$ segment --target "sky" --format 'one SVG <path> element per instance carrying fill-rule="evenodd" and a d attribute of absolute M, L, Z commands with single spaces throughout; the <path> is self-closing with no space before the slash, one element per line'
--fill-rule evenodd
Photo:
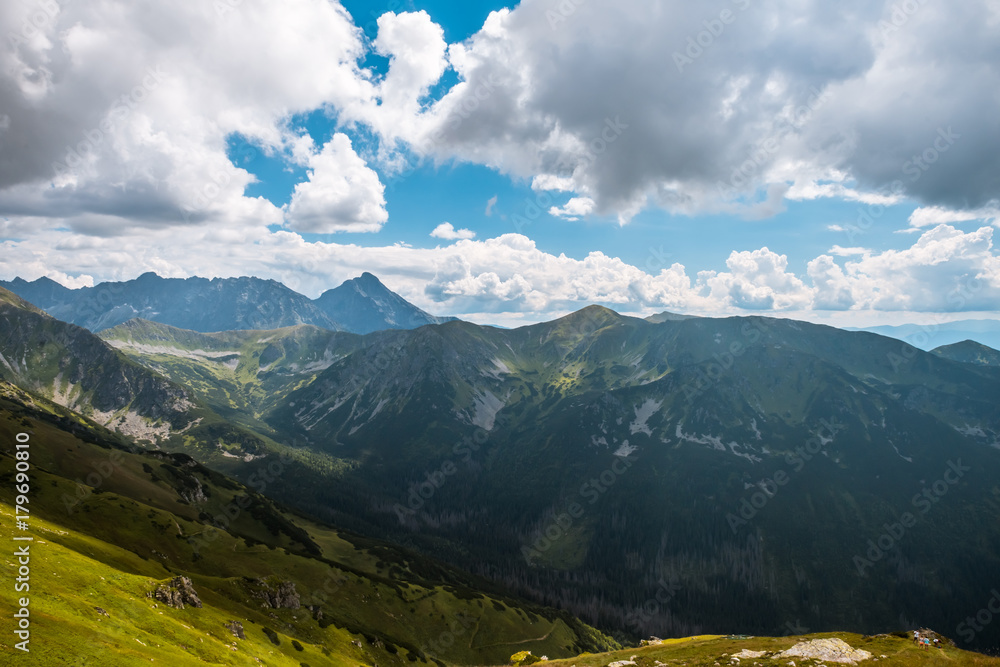
<path fill-rule="evenodd" d="M 311 297 L 367 270 L 410 301 L 432 313 L 509 326 L 550 319 L 593 303 L 640 316 L 666 310 L 698 315 L 767 314 L 850 326 L 1000 317 L 1000 258 L 994 240 L 1000 215 L 1000 0 L 943 3 L 921 0 L 819 2 L 815 0 L 525 0 L 519 4 L 401 0 L 207 0 L 197 3 L 61 0 L 6 0 L 0 11 L 0 279 L 49 277 L 71 287 L 133 278 L 149 270 L 166 277 L 253 275 L 278 280 Z"/>

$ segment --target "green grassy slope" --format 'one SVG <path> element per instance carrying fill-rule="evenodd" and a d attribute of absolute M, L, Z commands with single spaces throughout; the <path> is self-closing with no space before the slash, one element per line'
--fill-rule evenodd
<path fill-rule="evenodd" d="M 283 397 L 262 413 L 247 414 L 285 439 L 310 445 L 265 492 L 337 525 L 396 541 L 490 578 L 532 599 L 569 609 L 592 623 L 631 634 L 690 634 L 710 630 L 774 633 L 791 615 L 816 628 L 896 630 L 901 616 L 945 624 L 961 618 L 991 586 L 998 585 L 997 477 L 1000 472 L 1000 372 L 923 353 L 897 340 L 798 322 L 755 317 L 671 320 L 655 324 L 594 306 L 552 322 L 507 331 L 457 322 L 410 331 L 374 333 L 303 386 L 274 388 Z M 234 442 L 218 447 L 195 441 L 182 444 L 192 455 L 245 481 L 273 460 Z M 859 572 L 856 559 L 905 511 L 920 521 L 883 557 Z M 926 510 L 912 499 L 959 460 L 972 468 Z M 683 587 L 672 604 L 648 616 L 635 613 L 668 579 Z M 839 426 L 807 460 L 795 452 L 816 439 L 826 420 Z M 581 500 L 585 513 L 565 531 L 553 517 Z M 591 483 L 628 460 L 627 481 L 604 487 Z M 186 372 L 202 362 L 175 353 L 170 372 Z M 983 648 L 996 645 L 999 631 L 993 626 L 977 638 Z M 788 476 L 788 486 L 766 492 L 767 481 L 779 472 Z M 424 496 L 417 494 L 435 474 L 446 481 Z M 179 350 L 197 344 L 175 331 Z M 524 547 L 541 544 L 529 560 Z"/>
<path fill-rule="evenodd" d="M 100 337 L 114 347 L 187 388 L 218 413 L 228 417 L 257 419 L 265 411 L 282 401 L 289 392 L 310 382 L 317 374 L 348 354 L 362 347 L 362 337 L 354 334 L 335 332 L 309 325 L 302 325 L 267 331 L 244 330 L 213 333 L 199 333 L 141 319 L 136 319 L 99 333 Z M 259 428 L 259 422 L 250 421 Z"/>
<path fill-rule="evenodd" d="M 932 350 L 933 354 L 956 361 L 984 366 L 1000 367 L 1000 351 L 971 340 L 966 340 L 955 344 L 941 346 Z"/>
<path fill-rule="evenodd" d="M 610 653 L 577 656 L 566 660 L 555 660 L 545 663 L 549 667 L 604 667 L 612 662 L 634 660 L 636 667 L 658 667 L 662 665 L 686 665 L 690 667 L 738 664 L 750 664 L 764 667 L 790 664 L 791 657 L 778 659 L 775 655 L 801 642 L 819 639 L 840 639 L 855 649 L 860 649 L 871 653 L 873 658 L 856 664 L 898 667 L 918 667 L 934 665 L 950 665 L 954 667 L 988 667 L 1000 665 L 1000 659 L 962 650 L 948 644 L 940 649 L 923 649 L 906 636 L 892 635 L 865 636 L 851 633 L 824 633 L 789 637 L 696 636 L 665 641 L 661 644 L 629 649 Z M 764 656 L 734 660 L 744 650 L 756 652 L 767 652 Z M 796 665 L 830 664 L 813 659 L 794 658 Z"/>
<path fill-rule="evenodd" d="M 248 488 L 201 466 L 186 456 L 145 451 L 55 405 L 5 384 L 0 387 L 0 442 L 7 451 L 17 432 L 31 433 L 33 562 L 32 577 L 33 651 L 38 664 L 80 664 L 125 665 L 167 660 L 180 664 L 259 664 L 319 665 L 364 664 L 399 665 L 437 661 L 453 664 L 499 663 L 521 647 L 556 657 L 612 645 L 606 638 L 567 615 L 475 589 L 476 582 L 437 563 L 297 518 Z M 174 609 L 146 597 L 146 593 L 176 576 L 189 577 L 205 606 Z M 0 458 L 0 525 L 11 526 L 14 463 L 6 450 Z M 298 604 L 274 607 L 265 594 L 293 584 Z M 237 639 L 223 624 L 235 620 L 242 622 L 247 639 Z M 11 655 L 7 618 L 0 623 L 4 654 Z"/>

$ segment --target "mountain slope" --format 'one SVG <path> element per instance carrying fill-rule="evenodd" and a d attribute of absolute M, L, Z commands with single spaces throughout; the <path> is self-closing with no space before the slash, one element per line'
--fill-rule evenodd
<path fill-rule="evenodd" d="M 32 642 L 32 652 L 48 665 L 67 661 L 112 665 L 167 660 L 177 663 L 312 665 L 371 664 L 488 664 L 502 662 L 521 647 L 557 657 L 618 646 L 565 613 L 530 605 L 497 593 L 476 590 L 477 581 L 426 559 L 320 525 L 286 512 L 251 488 L 213 472 L 184 455 L 146 451 L 56 405 L 0 381 L 0 442 L 13 443 L 18 432 L 30 435 L 31 475 L 32 593 L 32 618 L 44 619 L 44 639 Z M 12 445 L 0 448 L 0 513 L 14 514 Z M 191 586 L 199 602 L 185 596 L 185 608 L 174 608 L 168 597 L 149 597 L 155 590 Z M 3 654 L 14 654 L 13 648 L 4 644 Z"/>
<path fill-rule="evenodd" d="M 283 475 L 267 480 L 267 493 L 322 519 L 440 557 L 538 601 L 570 610 L 588 622 L 634 636 L 723 632 L 774 633 L 792 618 L 814 628 L 872 631 L 905 627 L 907 618 L 942 627 L 959 623 L 1000 580 L 999 497 L 992 481 L 1000 476 L 1000 369 L 952 361 L 874 334 L 768 318 L 683 319 L 652 323 L 593 306 L 555 321 L 509 331 L 456 322 L 410 330 L 379 331 L 345 343 L 313 377 L 277 373 L 270 388 L 281 400 L 232 407 L 282 442 L 298 443 Z M 118 336 L 140 360 L 159 339 L 177 339 L 170 360 L 150 360 L 171 373 L 193 373 L 206 361 L 187 359 L 193 349 L 239 351 L 234 341 L 160 329 Z M 265 450 L 232 450 L 228 456 L 194 443 L 184 450 L 248 482 Z M 298 333 L 288 331 L 239 334 L 253 350 Z M 976 647 L 1000 645 L 1000 630 L 988 627 L 974 638 Z M 280 343 L 274 359 L 297 359 Z M 207 396 L 215 376 L 205 374 Z"/>
<path fill-rule="evenodd" d="M 230 411 L 237 419 L 227 419 L 216 412 L 194 391 L 169 380 L 156 370 L 134 361 L 85 329 L 57 320 L 0 287 L 0 377 L 21 388 L 69 408 L 111 429 L 160 446 L 196 451 L 201 459 L 223 469 L 232 461 L 251 460 L 270 451 L 286 451 L 288 447 L 271 439 L 268 429 L 258 430 L 256 422 L 242 412 Z"/>
<path fill-rule="evenodd" d="M 922 324 L 887 325 L 847 329 L 854 331 L 862 330 L 903 340 L 923 350 L 929 350 L 934 347 L 953 344 L 966 340 L 972 340 L 995 349 L 1000 349 L 1000 320 L 960 320 L 959 321 L 930 324 Z"/>
<path fill-rule="evenodd" d="M 190 427 L 197 418 L 192 409 L 194 405 L 184 390 L 111 349 L 85 329 L 58 321 L 0 287 L 0 378 L 77 410 L 104 424 L 115 424 L 116 428 L 137 436 L 155 438 Z"/>
<path fill-rule="evenodd" d="M 593 307 L 554 322 L 505 331 L 456 322 L 415 331 L 375 333 L 364 350 L 345 356 L 265 416 L 265 422 L 350 463 L 333 488 L 309 488 L 308 498 L 287 487 L 274 492 L 348 525 L 422 548 L 601 625 L 640 634 L 688 634 L 710 628 L 772 633 L 792 614 L 814 627 L 893 628 L 900 617 L 931 609 L 935 622 L 946 623 L 977 599 L 999 560 L 989 544 L 1000 544 L 992 482 L 1000 471 L 1000 372 L 939 358 L 888 338 L 799 322 L 763 318 L 691 319 L 654 324 Z M 921 522 L 898 550 L 866 558 L 867 546 L 907 511 Z M 948 503 L 912 500 L 960 461 L 974 470 L 948 486 Z M 667 581 L 683 587 L 674 604 L 643 616 L 635 611 Z M 776 491 L 772 478 L 780 474 L 789 486 Z M 986 631 L 977 641 L 995 641 L 996 631 Z M 585 512 L 565 520 L 576 502 Z"/>
<path fill-rule="evenodd" d="M 98 335 L 111 346 L 187 388 L 207 405 L 220 414 L 237 419 L 241 416 L 257 418 L 264 412 L 283 400 L 289 391 L 308 382 L 343 356 L 360 348 L 362 341 L 359 335 L 332 331 L 309 325 L 303 325 L 268 331 L 245 330 L 216 333 L 198 333 L 140 319 L 135 319 L 102 332 Z"/>
<path fill-rule="evenodd" d="M 138 317 L 149 319 L 196 331 L 218 331 L 234 329 L 270 329 L 301 324 L 311 324 L 333 330 L 342 329 L 339 325 L 317 309 L 308 298 L 275 281 L 248 277 L 210 280 L 202 278 L 164 279 L 153 273 L 147 273 L 133 280 L 122 282 L 110 282 L 74 290 L 52 290 L 47 283 L 39 285 L 44 279 L 30 283 L 14 281 L 0 285 L 15 292 L 38 299 L 48 296 L 51 300 L 38 300 L 35 304 L 57 318 L 97 332 Z"/>
<path fill-rule="evenodd" d="M 966 340 L 961 342 L 936 348 L 932 352 L 939 356 L 955 361 L 987 366 L 1000 367 L 1000 351 L 971 340 Z"/>
<path fill-rule="evenodd" d="M 0 285 L 61 320 L 98 332 L 138 318 L 198 332 L 214 332 L 234 330 L 269 330 L 306 324 L 334 331 L 365 333 L 385 329 L 407 329 L 453 320 L 428 314 L 388 289 L 370 272 L 348 281 L 313 300 L 273 280 L 246 277 L 208 280 L 203 278 L 166 279 L 147 272 L 134 280 L 102 283 L 95 286 L 70 290 L 47 278 L 29 282 L 18 278 Z"/>
<path fill-rule="evenodd" d="M 433 316 L 418 308 L 387 288 L 373 274 L 365 272 L 360 277 L 346 281 L 341 285 L 325 292 L 313 303 L 331 318 L 343 324 L 346 330 L 362 334 L 388 329 L 411 329 L 430 324 L 437 324 L 456 319 Z"/>

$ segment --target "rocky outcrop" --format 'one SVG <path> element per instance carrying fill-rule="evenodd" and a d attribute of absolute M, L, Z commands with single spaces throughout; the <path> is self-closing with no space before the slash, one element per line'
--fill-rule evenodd
<path fill-rule="evenodd" d="M 735 658 L 743 659 L 752 658 L 758 658 L 763 657 L 768 653 L 765 651 L 753 651 L 748 649 L 744 649 L 738 653 L 735 653 L 730 657 Z"/>
<path fill-rule="evenodd" d="M 244 630 L 243 626 L 241 622 L 235 620 L 231 620 L 224 624 L 225 626 L 233 635 L 239 639 L 246 639 Z"/>
<path fill-rule="evenodd" d="M 779 654 L 775 657 L 782 659 L 789 658 L 811 658 L 823 661 L 847 664 L 852 664 L 873 658 L 871 653 L 860 649 L 855 649 L 841 639 L 833 638 L 829 639 L 818 639 L 802 642 Z"/>
<path fill-rule="evenodd" d="M 166 584 L 162 584 L 153 591 L 149 592 L 147 596 L 176 609 L 184 609 L 187 604 L 200 609 L 202 605 L 190 579 L 179 575 Z"/>
<path fill-rule="evenodd" d="M 299 609 L 301 605 L 300 597 L 293 582 L 287 581 L 272 583 L 265 579 L 247 579 L 247 585 L 248 591 L 252 597 L 260 600 L 262 608 L 275 608 Z"/>

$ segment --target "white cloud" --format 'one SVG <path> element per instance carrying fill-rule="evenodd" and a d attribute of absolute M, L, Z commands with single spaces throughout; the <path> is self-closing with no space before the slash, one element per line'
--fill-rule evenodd
<path fill-rule="evenodd" d="M 439 238 L 447 240 L 452 240 L 471 239 L 476 236 L 475 232 L 468 229 L 455 229 L 451 223 L 443 222 L 436 227 L 430 234 L 431 237 Z"/>
<path fill-rule="evenodd" d="M 561 217 L 570 220 L 577 220 L 590 214 L 595 209 L 595 202 L 591 199 L 587 197 L 573 197 L 563 207 L 551 207 L 548 212 L 551 216 Z"/>
<path fill-rule="evenodd" d="M 297 184 L 290 202 L 286 208 L 287 227 L 299 232 L 326 233 L 346 231 L 365 232 L 378 231 L 388 218 L 383 194 L 384 188 L 377 175 L 353 150 L 350 140 L 345 134 L 336 133 L 320 152 L 310 155 L 308 159 L 309 176 L 307 181 Z"/>
<path fill-rule="evenodd" d="M 227 158 L 227 138 L 237 132 L 251 138 L 260 150 L 276 154 L 302 152 L 301 141 L 287 126 L 288 115 L 327 106 L 343 107 L 371 97 L 371 84 L 356 65 L 364 50 L 361 35 L 341 6 L 321 0 L 290 0 L 279 5 L 261 0 L 245 0 L 234 7 L 224 3 L 132 3 L 122 0 L 97 3 L 50 3 L 59 10 L 38 26 L 29 40 L 4 39 L 0 47 L 0 85 L 10 130 L 0 133 L 0 213 L 38 227 L 69 227 L 93 234 L 117 235 L 134 226 L 156 227 L 210 225 L 282 224 L 282 210 L 264 199 L 243 196 L 253 177 Z M 0 11 L 0 29 L 15 35 L 41 4 L 30 0 L 9 0 Z"/>
<path fill-rule="evenodd" d="M 681 213 L 732 212 L 734 200 L 753 200 L 763 191 L 778 199 L 746 211 L 746 218 L 775 215 L 784 196 L 795 201 L 829 197 L 885 206 L 910 196 L 926 202 L 994 199 L 1000 191 L 1000 156 L 986 148 L 1000 140 L 1000 132 L 993 119 L 990 91 L 1000 88 L 987 0 L 977 0 L 953 8 L 921 3 L 902 29 L 881 30 L 879 22 L 892 20 L 893 9 L 861 0 L 851 0 L 836 11 L 820 3 L 773 0 L 742 11 L 728 2 L 707 5 L 669 0 L 654 13 L 640 0 L 580 4 L 553 29 L 550 24 L 551 2 L 524 0 L 512 10 L 493 11 L 478 34 L 448 48 L 448 62 L 461 79 L 445 96 L 408 123 L 382 124 L 385 140 L 408 142 L 419 154 L 478 163 L 531 182 L 535 189 L 567 191 L 593 200 L 595 212 L 616 214 L 623 222 L 650 205 Z M 723 7 L 733 12 L 734 20 L 697 53 L 689 65 L 671 66 Z"/>
<path fill-rule="evenodd" d="M 678 262 L 649 271 L 597 251 L 579 259 L 545 252 L 524 235 L 510 234 L 483 240 L 465 239 L 437 248 L 414 248 L 401 244 L 382 246 L 306 242 L 296 233 L 251 225 L 243 227 L 192 227 L 181 244 L 171 229 L 135 228 L 126 239 L 47 229 L 23 240 L 0 242 L 0 278 L 49 276 L 65 284 L 131 278 L 150 270 L 169 277 L 254 275 L 276 279 L 312 297 L 363 271 L 371 271 L 406 298 L 431 312 L 475 317 L 480 321 L 543 321 L 596 302 L 627 312 L 650 312 L 664 310 L 713 315 L 744 314 L 749 312 L 802 313 L 822 310 L 892 312 L 996 311 L 1000 298 L 1000 260 L 993 251 L 991 226 L 967 234 L 945 225 L 926 231 L 911 248 L 871 253 L 842 264 L 829 254 L 811 260 L 804 276 L 789 270 L 787 257 L 767 248 L 730 253 L 724 272 L 691 272 Z"/>
<path fill-rule="evenodd" d="M 871 254 L 872 250 L 862 247 L 843 247 L 835 244 L 827 253 L 838 256 L 849 256 Z M 834 230 L 835 231 L 843 231 L 842 229 Z"/>
<path fill-rule="evenodd" d="M 841 269 L 827 254 L 809 262 L 808 273 L 818 289 L 815 307 L 829 307 L 830 302 L 855 309 L 925 311 L 996 310 L 1000 299 L 1000 259 L 993 251 L 993 228 L 984 227 L 966 234 L 948 225 L 940 225 L 923 233 L 914 245 L 904 250 L 891 250 L 866 255 L 855 261 L 848 261 Z"/>
<path fill-rule="evenodd" d="M 811 303 L 812 292 L 798 277 L 787 271 L 788 265 L 787 256 L 777 254 L 765 247 L 755 251 L 732 252 L 726 263 L 730 272 L 702 272 L 698 278 L 711 289 L 711 297 L 721 304 L 749 310 L 776 310 L 799 309 L 806 307 Z"/>
<path fill-rule="evenodd" d="M 974 210 L 955 210 L 944 207 L 919 207 L 909 216 L 909 223 L 911 227 L 915 228 L 971 221 L 981 221 L 996 222 L 1000 217 L 1000 209 L 996 205 Z"/>

